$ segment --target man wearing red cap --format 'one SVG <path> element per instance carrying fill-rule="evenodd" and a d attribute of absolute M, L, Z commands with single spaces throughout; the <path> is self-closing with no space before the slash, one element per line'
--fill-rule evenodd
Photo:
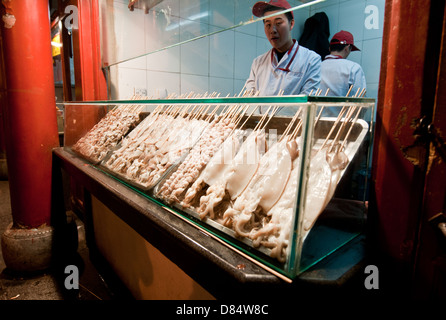
<path fill-rule="evenodd" d="M 320 76 L 321 60 L 319 55 L 313 51 L 299 45 L 297 41 L 292 39 L 291 32 L 294 26 L 294 14 L 290 12 L 274 15 L 279 12 L 291 8 L 290 4 L 284 0 L 272 0 L 268 2 L 259 1 L 254 5 L 252 11 L 255 16 L 263 18 L 265 34 L 273 48 L 264 54 L 254 59 L 251 68 L 250 75 L 246 82 L 246 88 L 255 90 L 260 92 L 260 96 L 269 96 L 281 94 L 287 95 L 308 94 L 312 91 L 316 92 L 320 85 L 321 75 Z M 294 114 L 295 110 L 283 109 L 281 115 Z"/>
<path fill-rule="evenodd" d="M 350 96 L 355 95 L 359 91 L 366 88 L 366 82 L 363 70 L 358 63 L 346 59 L 352 51 L 360 51 L 354 44 L 353 36 L 351 33 L 342 30 L 334 35 L 330 43 L 330 54 L 325 57 L 321 67 L 321 84 L 322 94 L 325 94 L 326 90 L 329 89 L 328 96 L 346 96 L 350 89 Z"/>

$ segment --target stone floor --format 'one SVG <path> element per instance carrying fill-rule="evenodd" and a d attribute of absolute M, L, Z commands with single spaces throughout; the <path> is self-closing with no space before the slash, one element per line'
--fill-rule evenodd
<path fill-rule="evenodd" d="M 116 297 L 92 263 L 89 258 L 89 251 L 85 241 L 85 232 L 83 223 L 73 214 L 67 215 L 76 222 L 78 233 L 77 261 L 82 267 L 79 273 L 79 289 L 74 289 L 66 290 L 64 286 L 64 278 L 57 275 L 55 271 L 51 268 L 44 272 L 40 272 L 36 274 L 17 274 L 8 269 L 4 262 L 0 248 L 0 300 L 112 300 Z M 8 181 L 1 180 L 0 183 L 0 234 L 3 234 L 7 227 L 12 222 L 12 218 L 9 194 L 9 185 Z"/>

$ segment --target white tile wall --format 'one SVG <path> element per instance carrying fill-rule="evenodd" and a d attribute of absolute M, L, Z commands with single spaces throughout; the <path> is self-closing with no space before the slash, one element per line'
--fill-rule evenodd
<path fill-rule="evenodd" d="M 181 76 L 180 83 L 181 87 L 180 90 L 180 94 L 185 94 L 191 92 L 198 93 L 200 94 L 209 93 L 209 77 L 207 76 L 203 76 L 188 74 L 182 74 Z"/>
<path fill-rule="evenodd" d="M 338 30 L 344 30 L 348 31 L 353 34 L 355 41 L 361 41 L 363 38 L 365 0 L 360 1 L 356 0 L 348 0 L 350 1 L 341 2 L 339 6 Z M 338 31 L 334 31 L 333 35 Z"/>
<path fill-rule="evenodd" d="M 229 93 L 229 96 L 232 96 L 234 91 L 234 79 L 233 79 L 214 77 L 211 76 L 209 79 L 209 92 L 215 92 L 220 93 L 221 98 L 222 97 L 226 97 Z"/>
<path fill-rule="evenodd" d="M 161 11 L 150 11 L 145 17 L 144 32 L 145 52 L 152 52 L 176 44 L 180 42 L 180 34 L 179 32 L 180 18 L 171 14 L 169 15 L 170 10 L 164 9 Z"/>
<path fill-rule="evenodd" d="M 363 42 L 363 53 L 362 66 L 366 76 L 367 83 L 379 83 L 379 73 L 381 56 L 382 40 L 380 37 L 375 39 L 365 40 Z"/>
<path fill-rule="evenodd" d="M 147 84 L 147 95 L 156 97 L 160 94 L 161 99 L 169 94 L 180 94 L 181 83 L 180 78 L 180 73 L 163 72 L 147 70 L 146 74 Z"/>
<path fill-rule="evenodd" d="M 148 95 L 161 95 L 175 92 L 179 94 L 193 91 L 199 93 L 218 91 L 222 96 L 239 94 L 248 76 L 253 59 L 271 48 L 264 34 L 262 20 L 235 28 L 231 26 L 253 18 L 251 8 L 257 0 L 236 0 L 232 1 L 212 0 L 165 0 L 145 15 L 140 9 L 130 12 L 127 7 L 127 1 L 121 0 L 108 1 L 100 0 L 108 15 L 105 24 L 107 31 L 104 59 L 111 63 L 164 48 L 169 48 L 116 66 L 117 71 L 110 74 L 113 82 L 112 98 L 126 98 L 133 93 L 135 88 L 146 87 Z M 302 33 L 306 19 L 317 12 L 323 11 L 327 14 L 330 24 L 330 36 L 342 29 L 352 32 L 356 44 L 362 51 L 352 53 L 348 58 L 361 64 L 366 74 L 368 85 L 368 97 L 377 97 L 385 0 L 327 0 L 316 5 L 294 11 L 295 19 L 293 37 L 298 39 Z M 299 0 L 290 0 L 293 6 L 301 4 Z M 209 36 L 190 41 L 207 33 L 214 33 Z M 369 24 L 364 23 L 367 18 Z"/>
<path fill-rule="evenodd" d="M 136 90 L 143 90 L 147 88 L 146 75 L 146 71 L 141 69 L 136 69 L 120 67 L 118 70 L 118 75 L 119 89 L 117 99 L 126 99 L 132 96 L 136 93 Z"/>
<path fill-rule="evenodd" d="M 199 22 L 205 24 L 209 24 L 209 0 L 180 0 L 180 17 L 184 19 Z"/>
<path fill-rule="evenodd" d="M 128 6 L 124 3 L 118 2 L 114 2 L 112 7 L 114 18 L 113 28 L 115 35 L 115 41 L 113 50 L 115 51 L 116 59 L 120 61 L 141 55 L 145 53 L 145 46 L 144 35 L 142 32 L 144 29 L 144 13 L 139 10 L 133 12 L 134 14 L 130 16 Z M 139 67 L 138 61 L 129 62 L 135 68 Z"/>
<path fill-rule="evenodd" d="M 235 31 L 235 66 L 234 77 L 237 79 L 246 79 L 248 78 L 253 59 L 257 56 L 257 52 L 256 48 L 257 42 L 257 37 L 255 36 L 242 33 Z"/>
<path fill-rule="evenodd" d="M 210 41 L 209 37 L 204 37 L 184 44 L 180 46 L 181 57 L 180 60 L 180 67 L 181 73 L 198 75 L 205 76 L 209 76 L 209 45 Z"/>
<path fill-rule="evenodd" d="M 234 76 L 235 48 L 235 34 L 234 30 L 228 30 L 228 31 L 217 33 L 210 36 L 209 51 L 209 73 L 211 77 L 227 78 L 233 80 Z"/>
<path fill-rule="evenodd" d="M 144 57 L 146 60 L 146 69 L 148 70 L 180 73 L 180 46 L 175 46 L 164 50 L 151 53 Z"/>
<path fill-rule="evenodd" d="M 218 27 L 225 28 L 230 27 L 234 25 L 235 2 L 231 1 L 213 0 L 209 0 L 209 24 Z"/>

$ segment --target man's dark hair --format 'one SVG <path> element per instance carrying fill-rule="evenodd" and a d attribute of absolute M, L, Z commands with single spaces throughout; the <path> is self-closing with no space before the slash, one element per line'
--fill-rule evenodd
<path fill-rule="evenodd" d="M 279 10 L 285 10 L 284 8 L 274 7 L 270 7 L 268 8 L 264 11 L 264 15 L 268 15 L 267 12 L 269 12 Z M 285 15 L 287 18 L 290 23 L 293 19 L 294 20 L 293 16 L 291 12 L 286 12 Z"/>
<path fill-rule="evenodd" d="M 349 46 L 349 44 L 341 44 L 337 43 L 339 44 L 330 44 L 329 48 L 331 52 L 332 51 L 339 52 L 343 50 L 346 46 Z M 336 39 L 332 39 L 332 42 L 337 42 L 340 41 Z"/>

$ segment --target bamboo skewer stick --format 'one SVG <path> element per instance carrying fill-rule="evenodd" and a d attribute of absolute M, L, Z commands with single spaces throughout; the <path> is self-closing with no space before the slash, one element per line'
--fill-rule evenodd
<path fill-rule="evenodd" d="M 318 122 L 321 116 L 323 109 L 324 111 L 325 106 L 322 106 L 315 121 L 314 126 L 315 124 L 315 127 Z M 328 87 L 325 94 L 325 96 L 327 96 L 330 89 Z M 347 94 L 348 96 L 348 93 Z"/>
<path fill-rule="evenodd" d="M 255 126 L 254 131 L 256 131 L 262 124 L 264 120 L 268 114 L 272 106 L 269 106 L 268 110 L 267 111 L 262 117 L 257 125 Z"/>
<path fill-rule="evenodd" d="M 341 146 L 340 150 L 344 150 L 342 149 L 344 148 L 348 138 L 352 130 L 354 125 L 357 121 L 357 120 L 362 109 L 362 105 L 361 107 L 359 107 L 356 113 L 354 120 L 353 120 L 351 125 L 345 137 Z M 363 97 L 365 94 L 365 88 L 361 91 L 360 96 L 361 97 Z"/>
<path fill-rule="evenodd" d="M 295 114 L 285 130 L 282 135 L 280 139 L 279 138 L 279 142 L 286 136 L 287 136 L 289 132 L 294 124 L 294 123 L 300 114 L 302 109 L 302 106 Z"/>
<path fill-rule="evenodd" d="M 288 140 L 296 139 L 297 135 L 299 131 L 302 126 L 303 123 L 302 120 L 299 120 L 298 124 L 296 126 L 296 128 L 295 128 L 290 136 L 290 139 Z"/>
<path fill-rule="evenodd" d="M 321 149 L 325 146 L 334 130 L 338 124 L 341 120 L 343 115 L 347 109 L 348 108 L 347 106 L 343 106 L 338 116 L 328 134 L 320 149 Z M 347 93 L 346 98 L 349 95 L 352 89 L 352 86 L 350 86 L 349 90 Z"/>
<path fill-rule="evenodd" d="M 275 113 L 278 111 L 279 107 L 277 106 L 276 105 L 273 109 L 273 110 L 270 116 L 265 124 L 264 124 L 262 129 L 265 129 L 270 120 L 274 117 Z"/>
<path fill-rule="evenodd" d="M 357 107 L 355 106 L 351 106 L 353 107 L 349 107 L 346 115 L 335 137 L 332 142 L 330 147 L 328 151 L 330 153 L 333 149 L 334 145 L 336 144 L 339 139 L 340 136 L 345 129 L 345 128 L 350 120 L 354 112 Z M 358 97 L 360 88 L 359 87 L 354 97 Z M 364 92 L 364 88 L 363 90 L 360 92 Z"/>

